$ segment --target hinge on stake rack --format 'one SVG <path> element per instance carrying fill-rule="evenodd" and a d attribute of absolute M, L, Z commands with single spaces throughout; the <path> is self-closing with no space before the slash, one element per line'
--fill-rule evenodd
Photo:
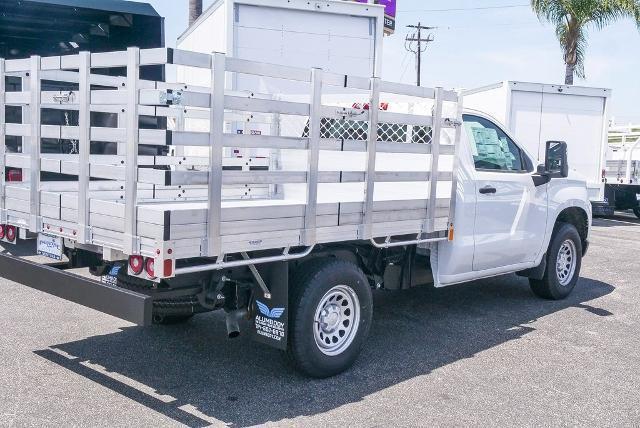
<path fill-rule="evenodd" d="M 183 92 L 180 90 L 174 92 L 173 90 L 168 90 L 165 92 L 160 93 L 160 104 L 175 105 L 181 105 L 183 97 Z"/>

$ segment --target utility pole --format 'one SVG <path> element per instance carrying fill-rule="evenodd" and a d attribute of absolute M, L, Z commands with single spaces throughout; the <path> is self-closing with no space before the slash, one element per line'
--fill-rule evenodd
<path fill-rule="evenodd" d="M 190 26 L 196 21 L 198 17 L 202 15 L 203 9 L 203 1 L 201 0 L 189 0 L 189 26 Z"/>
<path fill-rule="evenodd" d="M 408 35 L 405 40 L 405 49 L 410 52 L 414 53 L 416 56 L 417 86 L 421 86 L 422 53 L 426 51 L 428 44 L 434 41 L 434 37 L 431 33 L 425 38 L 422 37 L 422 30 L 432 30 L 438 28 L 436 27 L 423 26 L 419 21 L 417 25 L 407 25 L 407 27 L 415 30 L 412 34 Z"/>

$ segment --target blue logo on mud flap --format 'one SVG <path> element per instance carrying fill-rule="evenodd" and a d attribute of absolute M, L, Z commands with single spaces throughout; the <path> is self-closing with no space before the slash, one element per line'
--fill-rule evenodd
<path fill-rule="evenodd" d="M 261 314 L 269 318 L 273 319 L 277 319 L 281 318 L 285 310 L 285 308 L 274 308 L 270 310 L 268 306 L 265 304 L 261 302 L 256 300 L 256 303 Z"/>
<path fill-rule="evenodd" d="M 109 271 L 103 276 L 101 278 L 102 283 L 110 285 L 117 285 L 117 277 L 118 273 L 122 266 L 123 265 L 113 265 Z"/>

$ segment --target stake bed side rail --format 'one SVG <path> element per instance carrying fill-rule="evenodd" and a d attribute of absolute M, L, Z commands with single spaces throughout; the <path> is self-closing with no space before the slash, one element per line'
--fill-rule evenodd
<path fill-rule="evenodd" d="M 13 120 L 0 119 L 1 168 L 21 168 L 23 182 L 1 182 L 1 224 L 64 238 L 65 245 L 101 249 L 104 260 L 115 261 L 137 254 L 154 260 L 158 280 L 176 275 L 176 260 L 198 257 L 208 257 L 207 270 L 298 257 L 318 244 L 349 241 L 369 241 L 379 248 L 447 240 L 456 185 L 455 159 L 460 138 L 461 102 L 457 92 L 385 82 L 376 77 L 361 77 L 247 61 L 216 53 L 210 55 L 165 48 L 142 50 L 133 47 L 126 51 L 8 60 L 0 60 L 0 113 L 11 110 Z M 209 86 L 140 80 L 141 66 L 171 64 L 209 75 Z M 229 76 L 253 76 L 262 82 L 287 81 L 296 89 L 267 93 L 225 90 Z M 358 94 L 363 104 L 327 104 L 324 100 L 336 91 Z M 43 143 L 51 140 L 72 142 L 74 148 L 67 154 L 42 153 Z M 95 154 L 90 151 L 96 141 L 117 145 L 117 154 Z M 168 147 L 169 153 L 150 156 L 140 153 L 140 146 Z M 126 76 L 95 75 L 96 70 L 126 68 Z M 8 140 L 21 142 L 22 152 L 6 153 Z M 63 114 L 67 123 L 53 124 L 49 118 L 57 111 Z M 144 117 L 156 118 L 158 129 L 141 126 Z M 66 181 L 43 180 L 43 173 L 65 175 Z M 95 123 L 94 114 L 117 118 L 107 124 Z M 272 256 L 251 256 L 257 251 L 273 250 Z M 408 107 L 388 108 L 395 98 Z M 258 155 L 232 156 L 243 149 Z"/>

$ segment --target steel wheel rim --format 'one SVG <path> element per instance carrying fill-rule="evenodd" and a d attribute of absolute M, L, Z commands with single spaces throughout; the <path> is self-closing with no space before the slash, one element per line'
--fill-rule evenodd
<path fill-rule="evenodd" d="M 361 311 L 358 297 L 354 290 L 350 287 L 345 285 L 337 285 L 329 290 L 320 300 L 315 312 L 313 329 L 315 342 L 321 352 L 326 355 L 331 356 L 335 356 L 340 354 L 351 345 L 358 331 Z"/>
<path fill-rule="evenodd" d="M 576 252 L 577 254 L 576 247 L 573 241 L 568 239 L 562 243 L 558 252 L 556 263 L 556 273 L 558 281 L 562 286 L 567 286 L 572 280 L 575 273 L 577 263 Z"/>

